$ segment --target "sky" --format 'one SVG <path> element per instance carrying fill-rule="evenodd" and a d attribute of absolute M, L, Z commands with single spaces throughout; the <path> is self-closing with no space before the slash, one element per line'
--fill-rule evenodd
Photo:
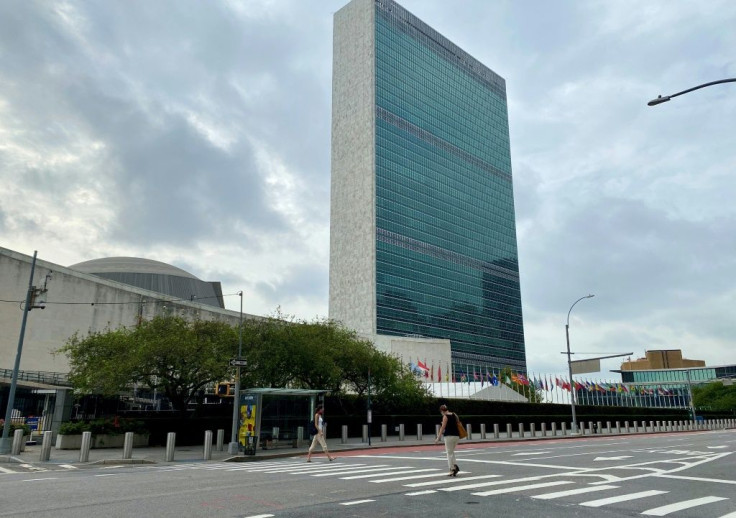
<path fill-rule="evenodd" d="M 333 16 L 346 0 L 154 1 L 60 1 L 6 0 L 0 3 L 0 246 L 64 266 L 108 256 L 138 256 L 174 264 L 207 281 L 221 281 L 228 309 L 239 309 L 237 291 L 244 290 L 244 312 L 261 316 L 280 311 L 307 320 L 328 315 L 331 78 Z M 526 350 L 529 371 L 539 373 L 565 372 L 565 326 L 572 303 L 586 295 L 569 315 L 571 349 L 577 358 L 632 353 L 633 359 L 652 349 L 682 349 L 684 356 L 716 365 L 735 363 L 736 251 L 736 82 L 711 86 L 649 108 L 646 101 L 712 81 L 736 77 L 736 2 L 609 1 L 405 0 L 400 4 L 506 79 Z M 604 360 L 599 378 L 615 379 L 621 359 Z"/>

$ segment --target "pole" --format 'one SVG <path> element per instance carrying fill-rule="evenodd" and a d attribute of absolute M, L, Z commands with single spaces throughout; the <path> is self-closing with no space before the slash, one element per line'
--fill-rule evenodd
<path fill-rule="evenodd" d="M 32 261 L 28 288 L 23 313 L 22 321 L 14 366 L 9 393 L 5 417 L 5 421 L 0 444 L 0 453 L 7 454 L 10 450 L 9 434 L 11 425 L 12 415 L 16 390 L 25 332 L 28 314 L 31 308 L 31 302 L 32 294 L 34 289 L 32 285 L 35 269 L 37 254 L 35 250 Z"/>
<path fill-rule="evenodd" d="M 370 367 L 368 370 L 368 376 L 367 399 L 367 414 L 368 436 L 368 445 L 371 446 L 371 429 L 372 419 L 371 396 L 371 380 Z"/>
<path fill-rule="evenodd" d="M 231 435 L 231 441 L 228 446 L 228 454 L 237 454 L 239 449 L 238 444 L 238 440 L 239 400 L 240 386 L 241 368 L 238 364 L 236 374 L 234 395 L 233 396 L 233 415 Z M 240 306 L 239 329 L 238 335 L 239 339 L 238 355 L 237 359 L 240 360 L 242 355 L 242 338 L 243 316 L 243 292 L 242 290 L 237 293 L 240 297 Z"/>
<path fill-rule="evenodd" d="M 688 392 L 692 417 L 692 421 L 695 422 L 696 418 L 695 408 L 693 399 L 692 384 L 691 378 L 690 369 L 687 369 L 686 374 L 687 372 L 688 388 Z"/>
<path fill-rule="evenodd" d="M 571 434 L 577 434 L 577 422 L 575 405 L 576 391 L 572 375 L 572 369 L 570 345 L 569 334 L 569 320 L 570 314 L 574 306 L 583 299 L 595 297 L 591 294 L 578 299 L 574 302 L 568 311 L 567 322 L 565 327 L 566 331 L 567 355 L 568 363 L 568 370 L 571 388 L 571 397 L 570 401 L 571 403 L 572 425 Z"/>

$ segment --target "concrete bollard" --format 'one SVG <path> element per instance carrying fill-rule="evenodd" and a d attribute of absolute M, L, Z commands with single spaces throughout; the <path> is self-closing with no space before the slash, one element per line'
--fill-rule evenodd
<path fill-rule="evenodd" d="M 400 441 L 404 441 L 405 437 L 405 429 L 404 424 L 400 424 L 399 427 L 399 439 Z"/>
<path fill-rule="evenodd" d="M 219 429 L 217 430 L 216 443 L 216 450 L 219 451 L 224 451 L 224 429 Z"/>
<path fill-rule="evenodd" d="M 341 430 L 341 444 L 347 444 L 348 440 L 348 426 L 346 425 L 342 425 Z"/>
<path fill-rule="evenodd" d="M 486 430 L 486 426 L 483 422 L 481 425 L 480 423 L 480 429 L 481 439 L 484 440 L 487 438 Z"/>
<path fill-rule="evenodd" d="M 557 424 L 556 422 L 552 422 L 551 427 L 551 432 L 552 436 L 557 436 Z"/>
<path fill-rule="evenodd" d="M 561 424 L 561 428 L 562 436 L 566 436 L 567 434 L 567 426 L 566 422 L 562 422 Z"/>
<path fill-rule="evenodd" d="M 650 421 L 649 425 L 650 427 L 650 431 L 652 432 L 656 431 L 655 427 L 655 423 L 654 421 Z"/>
<path fill-rule="evenodd" d="M 363 424 L 365 425 L 362 425 L 362 441 L 363 443 L 367 443 L 368 441 L 368 435 L 369 433 L 367 424 Z"/>
<path fill-rule="evenodd" d="M 206 430 L 204 437 L 204 460 L 211 460 L 212 456 L 212 440 L 213 434 L 211 430 Z"/>
<path fill-rule="evenodd" d="M 11 455 L 20 455 L 23 443 L 24 431 L 23 429 L 17 429 L 14 431 L 11 451 Z"/>
<path fill-rule="evenodd" d="M 166 462 L 171 462 L 174 460 L 176 437 L 176 432 L 169 432 L 167 435 L 165 459 Z"/>
<path fill-rule="evenodd" d="M 605 432 L 608 434 L 611 434 L 612 432 L 611 421 L 607 421 L 606 424 L 606 428 Z"/>
<path fill-rule="evenodd" d="M 132 459 L 132 454 L 134 434 L 133 432 L 126 432 L 124 436 L 123 454 L 122 459 Z"/>
<path fill-rule="evenodd" d="M 387 440 L 387 426 L 386 424 L 382 424 L 381 427 L 381 442 L 386 442 Z"/>
<path fill-rule="evenodd" d="M 596 424 L 595 433 L 598 434 L 602 434 L 603 432 L 602 422 L 600 421 L 599 420 Z"/>
<path fill-rule="evenodd" d="M 629 422 L 628 420 L 624 422 L 624 430 L 626 434 L 630 433 L 630 429 Z"/>
<path fill-rule="evenodd" d="M 436 425 L 435 426 L 435 437 L 438 438 L 439 438 L 439 431 L 441 427 L 442 426 L 438 424 Z"/>
<path fill-rule="evenodd" d="M 533 439 L 536 435 L 536 425 L 535 423 L 531 423 L 530 426 L 530 434 Z"/>
<path fill-rule="evenodd" d="M 421 422 L 420 424 L 417 424 L 417 440 L 420 441 L 423 439 L 423 430 Z"/>
<path fill-rule="evenodd" d="M 518 424 L 519 438 L 522 439 L 523 439 L 525 435 L 525 430 L 524 423 L 520 423 Z"/>
<path fill-rule="evenodd" d="M 506 429 L 506 433 L 507 439 L 511 439 L 513 435 L 512 430 L 512 425 L 509 423 L 507 423 Z"/>
<path fill-rule="evenodd" d="M 499 425 L 496 423 L 495 422 L 493 426 L 494 430 L 494 439 L 499 439 L 500 435 Z"/>
<path fill-rule="evenodd" d="M 472 440 L 472 424 L 468 424 L 464 427 L 466 428 L 467 436 L 467 440 Z"/>
<path fill-rule="evenodd" d="M 86 431 L 82 433 L 82 440 L 81 444 L 79 462 L 85 462 L 85 463 L 89 461 L 89 455 L 91 444 L 91 437 L 92 435 L 90 431 Z"/>
<path fill-rule="evenodd" d="M 547 430 L 546 423 L 542 423 L 541 426 L 541 433 L 542 437 L 546 437 L 547 435 Z"/>
<path fill-rule="evenodd" d="M 304 444 L 304 430 L 305 430 L 303 426 L 299 426 L 298 428 L 297 426 L 297 447 L 302 447 Z"/>
<path fill-rule="evenodd" d="M 40 461 L 49 461 L 51 448 L 52 447 L 53 431 L 45 431 L 43 434 L 43 439 L 41 451 L 40 456 Z"/>
<path fill-rule="evenodd" d="M 619 434 L 621 433 L 621 426 L 619 421 L 616 421 L 615 424 L 616 429 L 616 433 Z"/>

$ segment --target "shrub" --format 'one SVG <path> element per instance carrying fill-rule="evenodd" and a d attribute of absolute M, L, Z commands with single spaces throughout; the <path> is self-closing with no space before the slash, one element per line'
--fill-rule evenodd
<path fill-rule="evenodd" d="M 132 432 L 138 434 L 146 434 L 148 433 L 143 422 L 138 420 L 129 419 L 107 418 L 103 418 L 87 422 L 83 421 L 71 422 L 63 423 L 60 428 L 60 434 L 65 435 L 79 435 L 86 431 L 90 431 L 94 435 L 119 435 L 128 432 Z"/>
<path fill-rule="evenodd" d="M 31 433 L 31 428 L 27 424 L 11 422 L 9 433 L 11 437 L 14 434 L 15 430 L 20 429 L 24 430 L 24 436 L 29 436 Z M 0 419 L 0 434 L 4 427 L 4 423 L 5 423 L 4 419 Z"/>

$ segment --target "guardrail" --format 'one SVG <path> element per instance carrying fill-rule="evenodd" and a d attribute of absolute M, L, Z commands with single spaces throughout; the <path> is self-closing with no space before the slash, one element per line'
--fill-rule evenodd
<path fill-rule="evenodd" d="M 51 385 L 63 386 L 67 387 L 72 385 L 71 384 L 66 373 L 51 372 L 45 371 L 18 371 L 18 379 L 20 380 Z M 13 369 L 0 369 L 0 378 L 12 379 L 13 373 Z"/>

